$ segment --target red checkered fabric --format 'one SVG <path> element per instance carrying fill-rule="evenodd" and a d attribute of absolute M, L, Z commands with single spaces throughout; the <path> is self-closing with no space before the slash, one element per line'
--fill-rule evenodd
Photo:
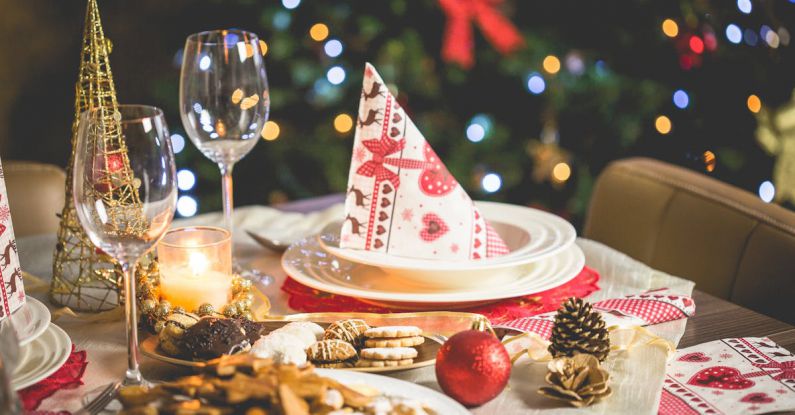
<path fill-rule="evenodd" d="M 535 333 L 544 339 L 548 339 L 551 335 L 552 330 L 554 323 L 555 312 L 552 312 L 530 317 L 526 317 L 514 320 L 501 324 L 497 327 L 514 329 L 523 332 Z"/>
<path fill-rule="evenodd" d="M 647 324 L 656 324 L 664 322 L 688 317 L 693 315 L 695 311 L 695 305 L 690 297 L 675 295 L 670 295 L 657 292 L 656 294 L 650 293 L 629 296 L 621 299 L 610 299 L 597 302 L 594 304 L 594 308 L 603 311 L 617 311 L 623 314 L 639 318 Z"/>
<path fill-rule="evenodd" d="M 675 396 L 667 390 L 663 389 L 661 396 L 658 412 L 659 415 L 698 415 L 699 413 L 679 397 Z"/>
<path fill-rule="evenodd" d="M 502 239 L 487 221 L 486 225 L 487 233 L 487 238 L 486 251 L 487 257 L 495 257 L 504 255 L 510 253 L 510 250 Z"/>

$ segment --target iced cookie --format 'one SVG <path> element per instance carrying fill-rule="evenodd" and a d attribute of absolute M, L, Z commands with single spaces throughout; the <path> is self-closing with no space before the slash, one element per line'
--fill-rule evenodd
<path fill-rule="evenodd" d="M 414 337 L 422 335 L 422 331 L 419 327 L 413 326 L 383 326 L 381 327 L 377 327 L 371 328 L 365 331 L 365 337 L 370 338 L 391 338 Z"/>
<path fill-rule="evenodd" d="M 313 363 L 332 363 L 339 362 L 355 358 L 357 356 L 356 351 L 351 344 L 342 340 L 332 339 L 330 340 L 323 340 L 315 343 L 306 349 L 306 354 Z"/>
<path fill-rule="evenodd" d="M 392 360 L 379 360 L 363 359 L 359 359 L 356 364 L 357 367 L 394 367 L 407 366 L 413 364 L 413 359 L 409 358 L 410 359 Z"/>
<path fill-rule="evenodd" d="M 381 348 L 375 347 L 377 348 L 366 348 L 361 350 L 360 357 L 364 359 L 375 360 L 394 360 L 396 361 L 416 358 L 418 354 L 417 350 L 411 347 L 387 347 Z"/>
<path fill-rule="evenodd" d="M 325 331 L 323 339 L 326 340 L 330 340 L 335 339 L 342 340 L 351 344 L 355 347 L 361 347 L 364 340 L 364 332 L 371 328 L 364 320 L 358 319 L 349 319 L 347 320 L 342 320 L 332 323 Z"/>
<path fill-rule="evenodd" d="M 365 348 L 387 348 L 410 347 L 416 346 L 424 343 L 424 337 L 420 336 L 412 336 L 414 337 L 391 338 L 378 338 L 366 339 L 365 344 Z"/>
<path fill-rule="evenodd" d="M 255 342 L 251 350 L 251 354 L 261 358 L 271 358 L 275 363 L 282 364 L 289 364 L 302 365 L 307 362 L 307 358 L 304 348 L 303 342 L 297 337 L 287 332 L 274 331 Z"/>

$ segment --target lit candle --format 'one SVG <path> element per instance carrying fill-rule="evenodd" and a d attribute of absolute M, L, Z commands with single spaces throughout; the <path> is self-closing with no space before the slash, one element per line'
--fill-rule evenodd
<path fill-rule="evenodd" d="M 158 246 L 158 257 L 160 273 L 160 292 L 161 298 L 169 301 L 173 307 L 180 306 L 189 311 L 196 310 L 201 304 L 209 303 L 217 310 L 221 310 L 231 296 L 231 234 L 224 229 L 208 227 L 191 227 L 189 228 L 180 228 L 169 231 Z"/>

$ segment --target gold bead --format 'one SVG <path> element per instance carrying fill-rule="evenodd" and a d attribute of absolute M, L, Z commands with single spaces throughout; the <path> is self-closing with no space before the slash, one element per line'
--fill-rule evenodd
<path fill-rule="evenodd" d="M 156 301 L 154 299 L 150 298 L 146 298 L 141 302 L 140 307 L 142 313 L 147 314 L 151 314 L 155 309 L 157 305 Z"/>
<path fill-rule="evenodd" d="M 164 317 L 171 313 L 171 306 L 170 302 L 166 300 L 162 300 L 157 307 L 156 314 L 161 317 Z"/>
<path fill-rule="evenodd" d="M 241 317 L 246 319 L 254 321 L 253 320 L 253 315 L 250 311 L 246 311 L 240 314 Z"/>
<path fill-rule="evenodd" d="M 238 313 L 238 312 L 236 308 L 233 304 L 227 304 L 224 308 L 223 310 L 223 314 L 227 317 L 235 317 Z"/>
<path fill-rule="evenodd" d="M 239 291 L 243 292 L 251 289 L 252 283 L 250 280 L 241 278 L 238 283 Z"/>
<path fill-rule="evenodd" d="M 197 310 L 197 313 L 201 316 L 211 315 L 215 313 L 215 309 L 213 305 L 209 303 L 203 303 L 205 304 L 201 304 Z"/>
<path fill-rule="evenodd" d="M 159 320 L 155 323 L 154 328 L 154 329 L 156 333 L 160 333 L 163 329 L 165 327 L 166 321 L 164 320 Z"/>

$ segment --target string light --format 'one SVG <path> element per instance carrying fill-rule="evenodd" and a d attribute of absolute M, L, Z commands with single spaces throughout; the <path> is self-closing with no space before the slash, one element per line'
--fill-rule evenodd
<path fill-rule="evenodd" d="M 527 80 L 527 87 L 529 91 L 533 94 L 537 95 L 543 92 L 546 87 L 545 82 L 542 76 L 536 72 L 532 72 L 529 76 Z"/>
<path fill-rule="evenodd" d="M 259 40 L 260 52 L 262 56 L 265 56 L 267 54 L 268 50 L 268 46 L 266 42 L 262 40 Z"/>
<path fill-rule="evenodd" d="M 689 40 L 689 44 L 690 48 L 694 53 L 699 54 L 703 53 L 704 49 L 704 43 L 702 39 L 700 37 L 693 35 Z"/>
<path fill-rule="evenodd" d="M 745 14 L 750 14 L 752 10 L 752 4 L 750 0 L 737 0 L 737 6 L 740 11 Z"/>
<path fill-rule="evenodd" d="M 545 71 L 551 74 L 555 74 L 560 71 L 561 66 L 561 62 L 556 56 L 552 55 L 548 55 L 548 56 L 544 58 L 542 65 Z"/>
<path fill-rule="evenodd" d="M 197 212 L 198 208 L 198 204 L 196 200 L 191 196 L 183 195 L 178 198 L 177 205 L 177 212 L 180 216 L 185 217 L 189 217 L 194 216 Z"/>
<path fill-rule="evenodd" d="M 673 101 L 675 106 L 681 109 L 686 109 L 689 104 L 689 96 L 686 91 L 680 89 L 675 91 L 673 95 Z"/>
<path fill-rule="evenodd" d="M 744 39 L 746 44 L 750 46 L 756 46 L 758 39 L 757 33 L 750 29 L 746 29 L 744 32 Z"/>
<path fill-rule="evenodd" d="M 715 154 L 711 151 L 708 150 L 703 153 L 703 161 L 705 165 L 706 172 L 710 172 L 714 171 L 716 164 L 716 158 Z"/>
<path fill-rule="evenodd" d="M 302 0 L 282 0 L 282 3 L 285 8 L 290 9 L 294 9 L 300 5 L 301 1 Z"/>
<path fill-rule="evenodd" d="M 556 164 L 553 168 L 552 172 L 552 176 L 554 180 L 561 183 L 566 181 L 570 178 L 571 174 L 571 169 L 569 165 L 565 162 L 561 162 Z"/>
<path fill-rule="evenodd" d="M 671 38 L 673 38 L 677 36 L 679 32 L 679 28 L 677 23 L 671 19 L 665 19 L 662 24 L 662 30 L 665 35 Z"/>
<path fill-rule="evenodd" d="M 727 38 L 731 43 L 735 44 L 739 44 L 742 40 L 742 32 L 738 25 L 732 23 L 727 26 L 725 33 Z"/>
<path fill-rule="evenodd" d="M 655 123 L 655 127 L 657 131 L 661 134 L 665 135 L 671 132 L 672 126 L 671 120 L 665 115 L 661 115 L 656 118 Z"/>
<path fill-rule="evenodd" d="M 343 113 L 336 116 L 334 120 L 334 127 L 337 132 L 342 133 L 347 133 L 352 129 L 353 125 L 353 120 L 351 116 L 347 114 Z"/>
<path fill-rule="evenodd" d="M 481 185 L 483 190 L 489 193 L 493 193 L 497 191 L 501 188 L 502 184 L 502 180 L 500 175 L 496 173 L 489 173 L 484 175 L 481 181 Z"/>
<path fill-rule="evenodd" d="M 466 135 L 468 140 L 472 142 L 478 142 L 482 141 L 485 137 L 485 130 L 482 125 L 473 123 L 468 126 L 466 130 Z"/>
<path fill-rule="evenodd" d="M 344 69 L 340 66 L 332 66 L 328 71 L 326 75 L 327 79 L 331 84 L 335 85 L 339 85 L 344 81 L 346 77 L 346 73 Z"/>
<path fill-rule="evenodd" d="M 269 120 L 265 124 L 262 130 L 261 135 L 263 139 L 267 141 L 271 141 L 276 140 L 279 136 L 280 132 L 280 128 L 278 124 L 274 121 Z"/>
<path fill-rule="evenodd" d="M 182 169 L 177 172 L 177 187 L 181 190 L 186 191 L 190 190 L 194 187 L 196 180 L 195 176 L 193 172 L 187 169 Z"/>
<path fill-rule="evenodd" d="M 780 41 L 779 36 L 776 32 L 772 30 L 768 30 L 766 34 L 765 33 L 764 38 L 767 44 L 772 48 L 778 48 L 779 44 Z"/>
<path fill-rule="evenodd" d="M 753 113 L 758 113 L 761 109 L 761 100 L 757 95 L 753 94 L 747 98 L 747 108 Z"/>
<path fill-rule="evenodd" d="M 181 152 L 185 147 L 185 139 L 182 135 L 178 134 L 172 134 L 170 138 L 172 143 L 172 147 L 174 154 L 177 154 Z"/>
<path fill-rule="evenodd" d="M 782 26 L 778 29 L 777 33 L 779 37 L 781 45 L 786 46 L 789 44 L 790 40 L 790 34 L 788 30 L 784 27 Z"/>
<path fill-rule="evenodd" d="M 340 41 L 336 39 L 332 39 L 325 43 L 324 50 L 327 55 L 332 58 L 337 57 L 341 54 L 343 50 L 343 46 Z"/>
<path fill-rule="evenodd" d="M 205 55 L 200 58 L 199 64 L 199 68 L 203 71 L 204 71 L 208 70 L 211 64 L 211 59 L 209 56 Z"/>
<path fill-rule="evenodd" d="M 316 41 L 322 41 L 326 39 L 329 35 L 329 31 L 328 26 L 322 23 L 315 23 L 310 29 L 309 33 L 311 38 Z"/>
<path fill-rule="evenodd" d="M 765 181 L 760 184 L 758 191 L 758 194 L 761 200 L 767 203 L 772 202 L 775 196 L 776 191 L 775 187 L 771 181 Z"/>

